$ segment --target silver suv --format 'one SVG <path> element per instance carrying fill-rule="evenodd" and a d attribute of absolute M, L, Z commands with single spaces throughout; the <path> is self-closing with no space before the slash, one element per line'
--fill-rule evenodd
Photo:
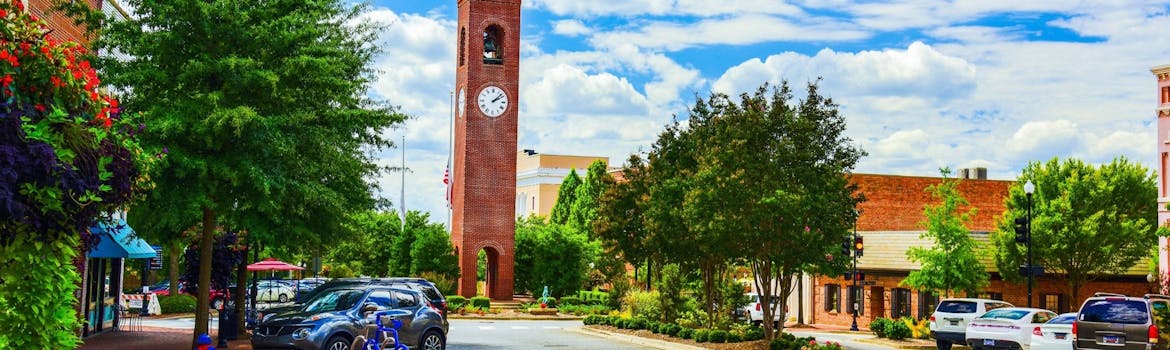
<path fill-rule="evenodd" d="M 1081 307 L 1072 326 L 1073 342 L 1074 349 L 1108 349 L 1113 350 L 1146 349 L 1168 349 L 1166 329 L 1159 329 L 1159 319 L 1164 326 L 1170 307 L 1170 297 L 1164 295 L 1148 294 L 1142 297 L 1129 297 L 1121 294 L 1097 293 L 1092 297 L 1088 298 Z"/>
<path fill-rule="evenodd" d="M 397 318 L 404 323 L 400 333 L 401 341 L 413 349 L 444 350 L 449 325 L 440 312 L 422 293 L 414 290 L 373 285 L 358 285 L 334 288 L 317 294 L 299 309 L 269 317 L 255 327 L 251 341 L 254 349 L 269 348 L 311 350 L 323 349 L 334 350 L 347 350 L 357 336 L 366 334 L 366 326 L 373 322 L 373 312 L 385 310 L 401 311 Z"/>
<path fill-rule="evenodd" d="M 967 324 L 980 315 L 988 311 L 1005 307 L 1013 307 L 1012 304 L 997 300 L 966 298 L 953 298 L 942 300 L 930 318 L 930 325 L 931 334 L 936 340 L 936 347 L 941 350 L 950 350 L 953 344 L 965 344 Z"/>

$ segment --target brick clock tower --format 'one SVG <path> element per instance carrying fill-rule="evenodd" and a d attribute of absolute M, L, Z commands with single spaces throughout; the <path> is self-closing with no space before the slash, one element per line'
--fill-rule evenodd
<path fill-rule="evenodd" d="M 1167 208 L 1167 204 L 1170 204 L 1170 182 L 1167 177 L 1170 176 L 1170 65 L 1152 67 L 1151 71 L 1156 77 L 1157 94 L 1156 105 L 1158 164 L 1157 162 L 1158 184 L 1158 218 L 1160 226 L 1170 226 L 1170 212 Z M 1167 286 L 1170 282 L 1170 247 L 1166 237 L 1159 237 L 1159 272 L 1162 289 L 1162 293 L 1168 293 Z"/>
<path fill-rule="evenodd" d="M 457 0 L 458 18 L 456 72 L 457 107 L 455 123 L 452 204 L 452 240 L 459 258 L 461 277 L 458 284 L 458 294 L 467 297 L 477 296 L 477 253 L 484 251 L 487 257 L 485 295 L 495 300 L 511 300 L 514 292 L 513 279 L 516 185 L 519 57 L 521 0 Z"/>

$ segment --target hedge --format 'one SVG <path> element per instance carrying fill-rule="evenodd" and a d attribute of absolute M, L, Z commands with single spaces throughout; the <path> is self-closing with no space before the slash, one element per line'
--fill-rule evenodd
<path fill-rule="evenodd" d="M 159 303 L 161 314 L 188 313 L 193 313 L 196 309 L 196 297 L 184 294 L 175 295 L 159 296 Z"/>
<path fill-rule="evenodd" d="M 470 302 L 473 307 L 479 308 L 483 310 L 486 310 L 490 309 L 490 299 L 486 297 L 482 296 L 477 296 L 470 299 Z"/>
<path fill-rule="evenodd" d="M 694 330 L 690 328 L 682 327 L 678 330 L 678 337 L 682 338 L 683 339 L 692 339 L 694 334 Z"/>
<path fill-rule="evenodd" d="M 468 301 L 465 297 L 458 295 L 451 295 L 446 297 L 447 302 L 450 310 L 458 310 L 467 306 Z"/>
<path fill-rule="evenodd" d="M 580 298 L 572 296 L 565 296 L 560 299 L 558 303 L 560 305 L 579 305 L 583 304 L 583 302 Z"/>
<path fill-rule="evenodd" d="M 724 330 L 712 330 L 708 335 L 708 341 L 715 343 L 723 343 L 727 341 L 728 337 L 728 332 Z"/>
<path fill-rule="evenodd" d="M 710 330 L 706 329 L 697 329 L 699 330 L 695 330 L 693 335 L 695 341 L 700 343 L 707 342 L 710 332 Z"/>

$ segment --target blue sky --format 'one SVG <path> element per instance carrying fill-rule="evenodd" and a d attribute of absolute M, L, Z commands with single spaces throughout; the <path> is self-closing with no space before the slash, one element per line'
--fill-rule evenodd
<path fill-rule="evenodd" d="M 1155 79 L 1148 69 L 1170 63 L 1170 0 L 1146 1 L 880 1 L 819 0 L 793 1 L 727 0 L 525 0 L 522 11 L 520 122 L 519 147 L 544 153 L 606 156 L 617 166 L 631 153 L 644 151 L 674 115 L 683 117 L 696 95 L 705 96 L 714 91 L 735 94 L 786 79 L 796 87 L 822 76 L 822 93 L 834 98 L 849 122 L 847 134 L 869 152 L 856 171 L 867 173 L 937 176 L 939 167 L 987 167 L 992 179 L 1013 179 L 1027 162 L 1069 156 L 1100 164 L 1122 155 L 1152 168 L 1155 157 Z M 389 24 L 377 43 L 387 50 L 375 63 L 380 72 L 372 92 L 414 117 L 400 129 L 389 131 L 397 141 L 406 136 L 406 208 L 431 212 L 433 221 L 446 221 L 442 175 L 448 157 L 450 104 L 454 75 L 456 1 L 383 0 L 374 2 L 368 19 Z M 387 199 L 399 204 L 400 174 L 390 174 L 378 180 Z M 397 165 L 401 160 L 400 148 L 381 153 L 383 163 Z"/>

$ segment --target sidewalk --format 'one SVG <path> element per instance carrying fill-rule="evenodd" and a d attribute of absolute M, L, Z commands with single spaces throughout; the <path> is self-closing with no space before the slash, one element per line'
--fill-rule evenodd
<path fill-rule="evenodd" d="M 84 339 L 84 343 L 78 350 L 191 350 L 193 330 L 153 327 L 142 327 L 142 330 L 126 331 L 110 331 Z M 228 349 L 233 350 L 252 350 L 251 343 L 247 340 L 230 341 Z M 215 330 L 212 330 L 212 337 L 214 342 L 216 334 Z"/>

